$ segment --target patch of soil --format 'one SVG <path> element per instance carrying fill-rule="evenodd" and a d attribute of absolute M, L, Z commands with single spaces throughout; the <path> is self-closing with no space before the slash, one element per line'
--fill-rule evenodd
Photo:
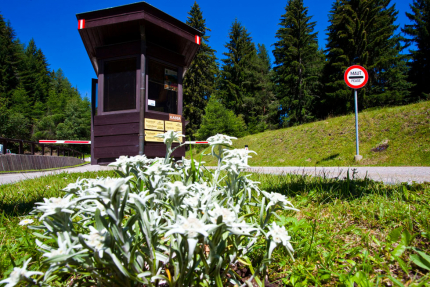
<path fill-rule="evenodd" d="M 386 150 L 389 146 L 388 144 L 380 144 L 382 145 L 378 145 L 377 147 L 371 149 L 372 152 L 381 152 Z"/>

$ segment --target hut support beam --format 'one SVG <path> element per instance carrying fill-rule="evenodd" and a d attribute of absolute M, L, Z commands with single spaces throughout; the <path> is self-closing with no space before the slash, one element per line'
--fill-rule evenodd
<path fill-rule="evenodd" d="M 140 109 L 139 132 L 139 155 L 144 155 L 144 136 L 145 138 L 144 129 L 145 108 L 146 106 L 146 50 L 146 40 L 145 27 L 142 22 L 140 26 L 141 42 L 140 65 L 140 104 Z"/>

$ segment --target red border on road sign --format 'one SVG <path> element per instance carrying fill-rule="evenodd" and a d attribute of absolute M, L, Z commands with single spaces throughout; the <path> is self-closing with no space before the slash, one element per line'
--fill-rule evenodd
<path fill-rule="evenodd" d="M 344 80 L 345 82 L 350 88 L 357 89 L 361 88 L 367 84 L 368 80 L 368 74 L 367 70 L 363 67 L 358 65 L 354 65 L 352 66 L 351 66 L 345 71 L 344 76 Z M 363 71 L 365 75 L 365 80 L 361 85 L 355 86 L 352 85 L 348 82 L 347 75 L 348 74 L 350 70 L 355 69 L 353 68 L 357 68 Z"/>

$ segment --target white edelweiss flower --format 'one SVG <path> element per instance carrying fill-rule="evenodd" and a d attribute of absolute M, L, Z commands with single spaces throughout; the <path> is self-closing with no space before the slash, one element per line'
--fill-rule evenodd
<path fill-rule="evenodd" d="M 172 198 L 176 196 L 181 196 L 185 195 L 189 193 L 188 187 L 183 184 L 183 183 L 179 181 L 175 181 L 174 183 L 169 183 L 171 182 L 166 183 L 167 191 L 168 196 Z"/>
<path fill-rule="evenodd" d="M 125 172 L 127 171 L 127 167 L 130 166 L 131 160 L 126 156 L 120 156 L 120 157 L 115 160 L 117 161 L 108 164 L 108 166 L 111 166 L 121 168 L 123 172 Z"/>
<path fill-rule="evenodd" d="M 158 134 L 154 137 L 162 138 L 165 144 L 170 143 L 170 144 L 174 142 L 175 141 L 180 141 L 180 137 L 185 137 L 184 135 L 178 132 L 174 131 L 168 131 L 162 134 Z"/>
<path fill-rule="evenodd" d="M 26 270 L 29 262 L 30 262 L 31 258 L 30 258 L 26 261 L 25 261 L 22 268 L 16 267 L 13 270 L 10 274 L 8 278 L 1 281 L 0 280 L 0 284 L 8 283 L 4 286 L 7 287 L 11 287 L 16 285 L 21 281 L 25 280 L 29 280 L 33 281 L 30 277 L 34 275 L 43 275 L 43 273 L 42 272 L 34 271 L 28 271 Z"/>
<path fill-rule="evenodd" d="M 208 211 L 208 212 L 211 217 L 211 221 L 215 224 L 217 223 L 217 219 L 221 216 L 222 218 L 222 222 L 226 224 L 227 225 L 231 225 L 237 222 L 237 208 L 232 208 L 234 209 L 233 211 L 227 208 L 221 207 L 216 203 L 214 203 L 215 208 L 212 210 Z"/>
<path fill-rule="evenodd" d="M 102 258 L 104 249 L 106 248 L 105 243 L 107 235 L 107 233 L 106 229 L 99 231 L 92 226 L 89 226 L 90 231 L 90 235 L 83 235 L 82 237 L 88 240 L 86 241 L 85 241 L 87 245 L 94 248 L 99 253 L 99 257 Z"/>
<path fill-rule="evenodd" d="M 174 169 L 172 169 L 170 164 L 164 164 L 160 162 L 157 162 L 155 163 L 148 167 L 147 166 L 146 170 L 142 173 L 148 176 L 160 176 L 169 174 L 170 172 L 174 172 Z"/>
<path fill-rule="evenodd" d="M 269 232 L 267 233 L 267 237 L 271 236 L 273 241 L 274 241 L 278 244 L 282 243 L 283 245 L 293 252 L 294 250 L 291 245 L 290 242 L 291 237 L 289 236 L 287 231 L 284 226 L 280 227 L 274 222 L 273 221 L 272 226 L 269 226 Z"/>
<path fill-rule="evenodd" d="M 287 235 L 289 234 L 288 233 L 283 225 L 283 227 L 278 226 L 274 221 L 272 225 L 273 226 L 269 226 L 269 231 L 266 235 L 267 237 L 271 236 L 272 238 L 272 242 L 270 243 L 269 250 L 269 259 L 271 256 L 271 254 L 275 247 L 279 244 L 281 244 L 286 247 L 287 250 L 292 257 L 292 252 L 294 252 L 294 250 L 290 242 L 291 237 Z"/>
<path fill-rule="evenodd" d="M 51 215 L 61 212 L 66 213 L 74 213 L 74 211 L 69 209 L 69 208 L 75 204 L 75 201 L 71 201 L 73 194 L 72 194 L 62 198 L 52 198 L 48 199 L 44 198 L 44 202 L 38 202 L 34 204 L 39 206 L 35 208 L 38 211 L 40 211 L 44 213 L 40 218 L 41 221 L 44 217 Z"/>
<path fill-rule="evenodd" d="M 190 197 L 185 197 L 183 202 L 189 206 L 194 209 L 199 207 L 199 203 L 201 200 L 200 196 L 199 195 L 195 195 Z"/>
<path fill-rule="evenodd" d="M 245 162 L 240 159 L 236 158 L 231 158 L 229 159 L 223 159 L 223 163 L 221 167 L 220 166 L 220 170 L 225 170 L 235 172 L 233 173 L 238 174 L 243 170 L 249 167 L 249 165 L 245 164 Z"/>
<path fill-rule="evenodd" d="M 299 211 L 298 209 L 294 208 L 294 207 L 291 202 L 287 200 L 287 198 L 283 195 L 279 193 L 273 192 L 270 193 L 263 191 L 262 192 L 266 197 L 269 201 L 268 206 L 267 204 L 266 210 L 268 210 L 270 206 L 274 206 L 277 204 L 279 204 L 286 209 L 291 210 Z"/>
<path fill-rule="evenodd" d="M 51 258 L 56 256 L 63 255 L 67 255 L 73 253 L 75 253 L 73 249 L 82 249 L 82 245 L 77 243 L 77 241 L 73 243 L 72 243 L 69 235 L 66 231 L 62 233 L 57 233 L 58 238 L 57 239 L 58 249 L 55 249 L 49 246 L 43 244 L 39 241 L 37 239 L 36 244 L 37 242 L 38 246 L 48 251 L 43 254 L 43 257 Z M 84 249 L 77 253 L 80 253 L 87 252 L 87 249 Z"/>
<path fill-rule="evenodd" d="M 25 219 L 21 221 L 20 220 L 19 225 L 24 226 L 31 224 L 35 221 L 31 219 Z"/>
<path fill-rule="evenodd" d="M 207 225 L 202 221 L 198 219 L 194 213 L 191 213 L 188 218 L 178 215 L 179 220 L 176 223 L 167 227 L 167 228 L 171 229 L 165 234 L 165 238 L 166 237 L 172 234 L 177 233 L 183 234 L 190 238 L 195 238 L 200 234 L 206 237 L 208 234 L 207 230 L 213 227 L 213 225 Z"/>
<path fill-rule="evenodd" d="M 231 223 L 229 227 L 228 225 L 228 230 L 232 233 L 238 235 L 245 235 L 249 236 L 251 235 L 250 232 L 253 231 L 258 231 L 258 228 L 256 228 L 252 225 L 249 224 L 245 222 L 239 222 L 235 223 Z M 259 236 L 257 235 L 256 235 L 254 236 Z"/>
<path fill-rule="evenodd" d="M 242 149 L 235 149 L 229 150 L 231 149 L 225 149 L 224 152 L 224 159 L 230 159 L 237 158 L 243 161 L 248 158 L 252 158 L 249 154 L 251 153 L 258 154 L 254 151 Z"/>
<path fill-rule="evenodd" d="M 232 145 L 232 139 L 237 139 L 236 137 L 232 137 L 225 135 L 221 134 L 217 134 L 217 135 L 209 137 L 207 140 L 211 146 L 216 145 Z"/>

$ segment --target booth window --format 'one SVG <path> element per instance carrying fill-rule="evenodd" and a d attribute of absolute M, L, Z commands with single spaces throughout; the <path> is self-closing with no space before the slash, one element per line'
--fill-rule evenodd
<path fill-rule="evenodd" d="M 104 95 L 103 108 L 104 112 L 136 109 L 136 75 L 137 61 L 135 57 L 131 58 L 117 60 L 107 61 L 104 62 Z"/>
<path fill-rule="evenodd" d="M 148 61 L 148 110 L 161 112 L 168 113 L 177 114 L 178 98 L 178 72 L 176 68 L 172 68 L 170 67 L 152 60 Z"/>

